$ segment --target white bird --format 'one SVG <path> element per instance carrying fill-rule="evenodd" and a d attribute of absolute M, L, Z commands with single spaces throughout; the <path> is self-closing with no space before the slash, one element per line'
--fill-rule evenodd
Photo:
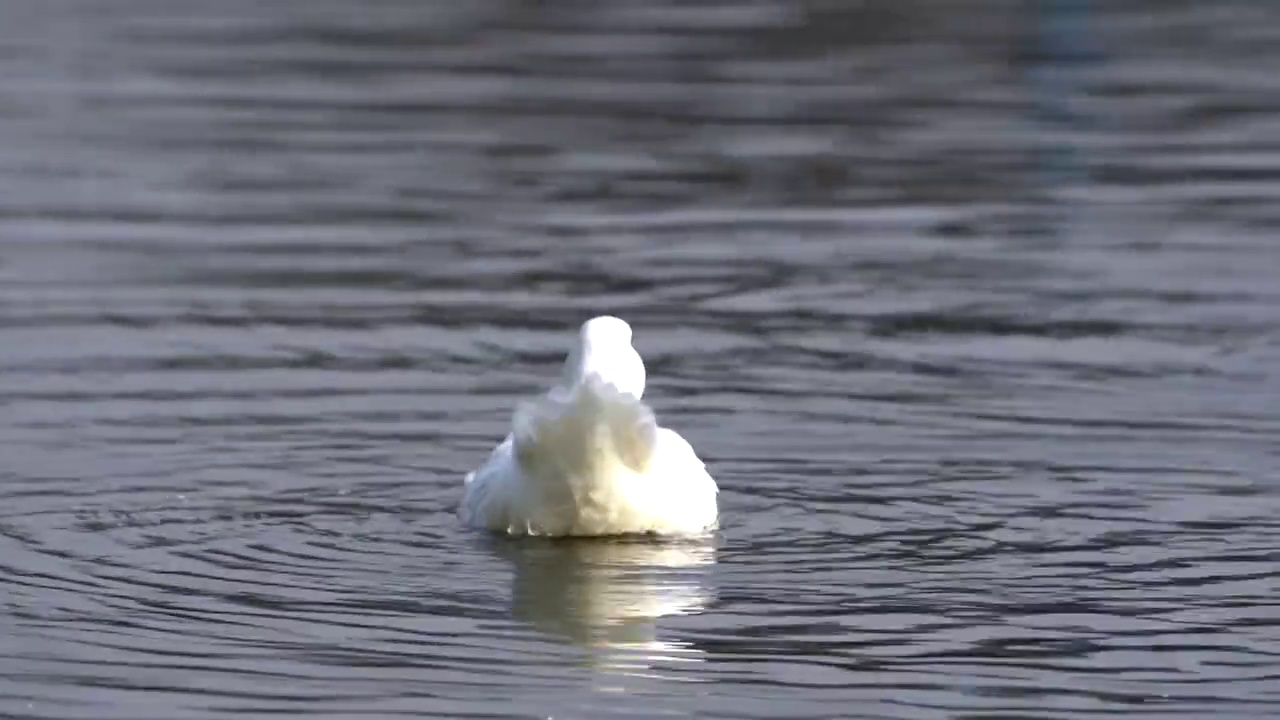
<path fill-rule="evenodd" d="M 631 344 L 632 328 L 620 318 L 602 315 L 584 323 L 566 360 L 559 383 L 544 396 L 520 405 L 514 413 L 511 432 L 481 467 L 466 476 L 459 516 L 467 525 L 513 535 L 590 536 L 641 534 L 685 536 L 706 534 L 717 527 L 717 485 L 690 445 L 677 432 L 659 426 L 652 411 L 640 400 L 645 386 L 645 364 Z"/>

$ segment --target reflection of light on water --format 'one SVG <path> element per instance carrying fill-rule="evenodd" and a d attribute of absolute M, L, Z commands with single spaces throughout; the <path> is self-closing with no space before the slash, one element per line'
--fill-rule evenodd
<path fill-rule="evenodd" d="M 629 675 L 651 675 L 654 662 L 675 663 L 701 662 L 703 652 L 688 643 L 658 639 L 657 618 L 701 611 L 710 599 L 707 581 L 711 565 L 715 562 L 715 551 L 710 541 L 661 542 L 645 540 L 565 540 L 499 541 L 498 553 L 512 560 L 515 566 L 512 590 L 513 614 L 542 632 L 563 637 L 590 650 L 594 666 Z"/>

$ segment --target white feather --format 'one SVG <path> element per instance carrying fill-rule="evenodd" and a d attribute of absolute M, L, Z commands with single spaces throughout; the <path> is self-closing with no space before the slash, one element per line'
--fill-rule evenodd
<path fill-rule="evenodd" d="M 645 533 L 668 535 L 703 534 L 717 526 L 717 486 L 689 444 L 674 431 L 660 427 L 651 409 L 641 401 L 645 380 L 644 364 L 630 343 L 632 330 L 623 320 L 605 316 L 586 321 L 566 362 L 559 384 L 544 396 L 523 404 L 514 412 L 512 433 L 493 452 L 484 465 L 467 476 L 459 516 L 472 526 L 518 535 L 587 536 Z"/>

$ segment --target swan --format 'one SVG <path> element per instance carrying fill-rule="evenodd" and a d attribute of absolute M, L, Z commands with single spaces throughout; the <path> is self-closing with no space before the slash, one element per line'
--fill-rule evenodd
<path fill-rule="evenodd" d="M 633 330 L 624 320 L 603 315 L 583 322 L 557 382 L 545 395 L 519 405 L 513 415 L 511 431 L 481 466 L 466 476 L 458 515 L 469 526 L 512 535 L 569 536 L 602 536 L 640 534 L 667 536 L 704 536 L 718 526 L 717 485 L 689 443 L 676 432 L 659 426 L 652 410 L 641 401 L 646 378 L 643 360 L 631 344 Z"/>

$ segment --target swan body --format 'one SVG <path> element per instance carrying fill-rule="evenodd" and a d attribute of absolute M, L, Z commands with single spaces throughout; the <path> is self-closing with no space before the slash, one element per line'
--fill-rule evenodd
<path fill-rule="evenodd" d="M 511 432 L 481 467 L 466 476 L 459 516 L 468 525 L 511 535 L 592 536 L 640 534 L 687 536 L 705 534 L 717 527 L 717 485 L 690 445 L 677 432 L 659 426 L 652 410 L 641 401 L 646 378 L 643 362 L 631 344 L 631 327 L 621 319 L 604 315 L 584 322 L 556 385 L 543 396 L 520 405 L 514 413 Z"/>

